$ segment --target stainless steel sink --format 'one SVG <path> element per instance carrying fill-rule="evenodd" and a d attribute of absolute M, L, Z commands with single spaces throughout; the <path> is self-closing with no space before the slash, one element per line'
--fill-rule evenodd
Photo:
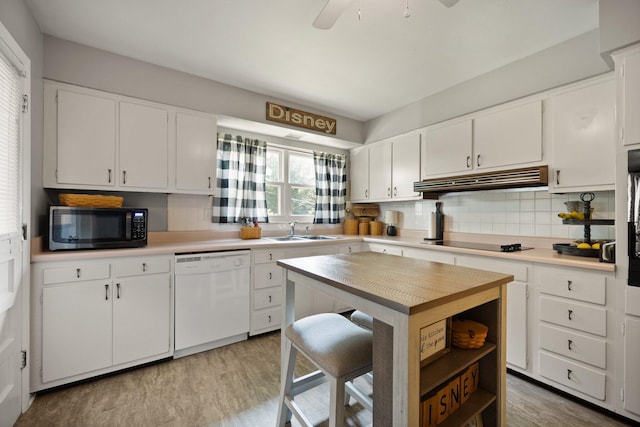
<path fill-rule="evenodd" d="M 302 238 L 310 240 L 332 240 L 337 239 L 337 237 L 320 235 L 308 235 L 306 236 L 302 236 Z"/>
<path fill-rule="evenodd" d="M 279 237 L 267 237 L 268 240 L 281 241 L 293 241 L 306 240 L 302 237 L 296 236 L 283 236 Z"/>

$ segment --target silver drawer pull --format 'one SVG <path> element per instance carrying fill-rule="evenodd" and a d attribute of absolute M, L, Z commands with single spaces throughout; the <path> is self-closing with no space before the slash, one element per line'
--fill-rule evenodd
<path fill-rule="evenodd" d="M 80 273 L 81 269 L 80 268 L 76 268 L 76 277 L 79 278 L 80 278 Z"/>
<path fill-rule="evenodd" d="M 269 253 L 269 260 L 272 261 L 272 253 Z"/>
<path fill-rule="evenodd" d="M 567 369 L 567 379 L 570 380 L 571 380 L 571 375 L 572 371 L 571 369 Z"/>
<path fill-rule="evenodd" d="M 272 297 L 270 294 L 268 297 L 268 302 L 271 303 L 272 301 Z"/>
<path fill-rule="evenodd" d="M 568 340 L 568 350 L 572 350 L 572 340 Z"/>
<path fill-rule="evenodd" d="M 147 265 L 146 263 L 142 263 L 142 271 L 145 272 L 147 271 Z"/>
<path fill-rule="evenodd" d="M 573 281 L 569 280 L 567 282 L 567 287 L 568 291 L 571 291 L 572 282 Z"/>
<path fill-rule="evenodd" d="M 120 299 L 120 284 L 118 283 L 116 284 L 117 292 L 117 299 Z"/>
<path fill-rule="evenodd" d="M 572 320 L 572 316 L 573 310 L 568 310 L 568 319 L 571 320 Z"/>
<path fill-rule="evenodd" d="M 107 284 L 105 284 L 105 300 L 108 300 L 109 292 L 109 285 Z"/>
<path fill-rule="evenodd" d="M 269 280 L 273 279 L 272 278 L 272 272 L 269 272 Z"/>
<path fill-rule="evenodd" d="M 268 315 L 268 323 L 271 323 L 272 322 L 272 318 L 271 315 Z"/>

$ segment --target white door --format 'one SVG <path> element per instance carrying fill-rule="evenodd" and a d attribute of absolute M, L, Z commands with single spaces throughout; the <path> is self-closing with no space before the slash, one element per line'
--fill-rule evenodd
<path fill-rule="evenodd" d="M 29 232 L 21 233 L 22 225 L 29 227 L 30 205 L 30 108 L 22 101 L 30 99 L 30 61 L 4 26 L 0 23 L 0 114 L 0 159 L 4 160 L 0 171 L 0 426 L 13 426 L 22 409 L 26 409 L 29 403 L 28 382 L 28 368 L 23 370 L 21 351 L 27 351 L 29 343 L 28 325 L 29 305 Z"/>
<path fill-rule="evenodd" d="M 461 122 L 444 126 L 435 126 L 426 130 L 424 136 L 424 140 L 422 156 L 422 171 L 423 177 L 447 173 L 460 173 L 472 169 L 472 121 L 469 119 Z"/>
<path fill-rule="evenodd" d="M 361 148 L 352 149 L 350 153 L 350 181 L 351 201 L 367 201 L 370 195 L 369 192 L 369 147 L 359 147 Z"/>

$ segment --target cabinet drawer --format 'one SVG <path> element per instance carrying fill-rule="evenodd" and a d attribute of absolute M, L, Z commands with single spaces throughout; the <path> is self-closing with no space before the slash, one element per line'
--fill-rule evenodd
<path fill-rule="evenodd" d="M 598 399 L 605 400 L 605 391 L 606 375 L 601 372 L 582 366 L 559 357 L 554 356 L 540 351 L 540 358 L 539 369 L 542 376 Z"/>
<path fill-rule="evenodd" d="M 403 247 L 385 245 L 381 245 L 373 243 L 368 243 L 368 251 L 392 255 L 397 256 L 403 256 Z"/>
<path fill-rule="evenodd" d="M 586 336 L 546 325 L 540 325 L 540 347 L 549 351 L 587 363 L 606 370 L 606 342 L 603 340 Z"/>
<path fill-rule="evenodd" d="M 254 292 L 253 305 L 253 309 L 257 310 L 270 307 L 277 307 L 281 305 L 282 297 L 282 287 L 275 287 L 256 291 Z"/>
<path fill-rule="evenodd" d="M 281 307 L 271 309 L 252 312 L 251 319 L 251 330 L 256 331 L 268 329 L 277 329 L 281 327 Z"/>
<path fill-rule="evenodd" d="M 495 260 L 487 257 L 464 256 L 456 255 L 455 258 L 455 264 L 460 266 L 513 275 L 515 281 L 528 282 L 528 265 L 516 262 Z"/>
<path fill-rule="evenodd" d="M 567 300 L 556 299 L 547 297 L 540 297 L 540 318 L 541 320 L 606 337 L 606 309 L 587 305 Z"/>
<path fill-rule="evenodd" d="M 283 284 L 284 270 L 273 263 L 271 264 L 262 264 L 254 266 L 254 289 L 260 289 L 269 287 L 280 286 Z"/>
<path fill-rule="evenodd" d="M 137 259 L 129 261 L 119 261 L 114 263 L 115 277 L 122 277 L 153 274 L 164 273 L 170 272 L 171 266 L 171 260 L 168 258 L 150 258 L 146 259 Z"/>
<path fill-rule="evenodd" d="M 81 264 L 74 266 L 54 268 L 47 268 L 43 270 L 43 284 L 50 284 L 74 282 L 91 280 L 106 279 L 110 278 L 110 266 L 107 262 L 103 264 L 91 264 L 85 265 Z"/>
<path fill-rule="evenodd" d="M 260 264 L 274 262 L 278 260 L 286 257 L 286 251 L 284 250 L 262 251 L 264 250 L 252 250 L 253 260 L 254 264 Z"/>
<path fill-rule="evenodd" d="M 598 274 L 588 274 L 560 269 L 540 268 L 539 288 L 541 292 L 577 300 L 601 304 L 605 304 L 606 282 L 606 277 Z"/>

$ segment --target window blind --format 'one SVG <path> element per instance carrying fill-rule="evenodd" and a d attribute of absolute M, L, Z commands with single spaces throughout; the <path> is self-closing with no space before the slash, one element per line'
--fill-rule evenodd
<path fill-rule="evenodd" d="M 20 233 L 20 204 L 21 174 L 20 169 L 21 165 L 20 134 L 20 124 L 22 104 L 22 97 L 20 69 L 0 49 L 0 237 L 11 237 Z"/>

